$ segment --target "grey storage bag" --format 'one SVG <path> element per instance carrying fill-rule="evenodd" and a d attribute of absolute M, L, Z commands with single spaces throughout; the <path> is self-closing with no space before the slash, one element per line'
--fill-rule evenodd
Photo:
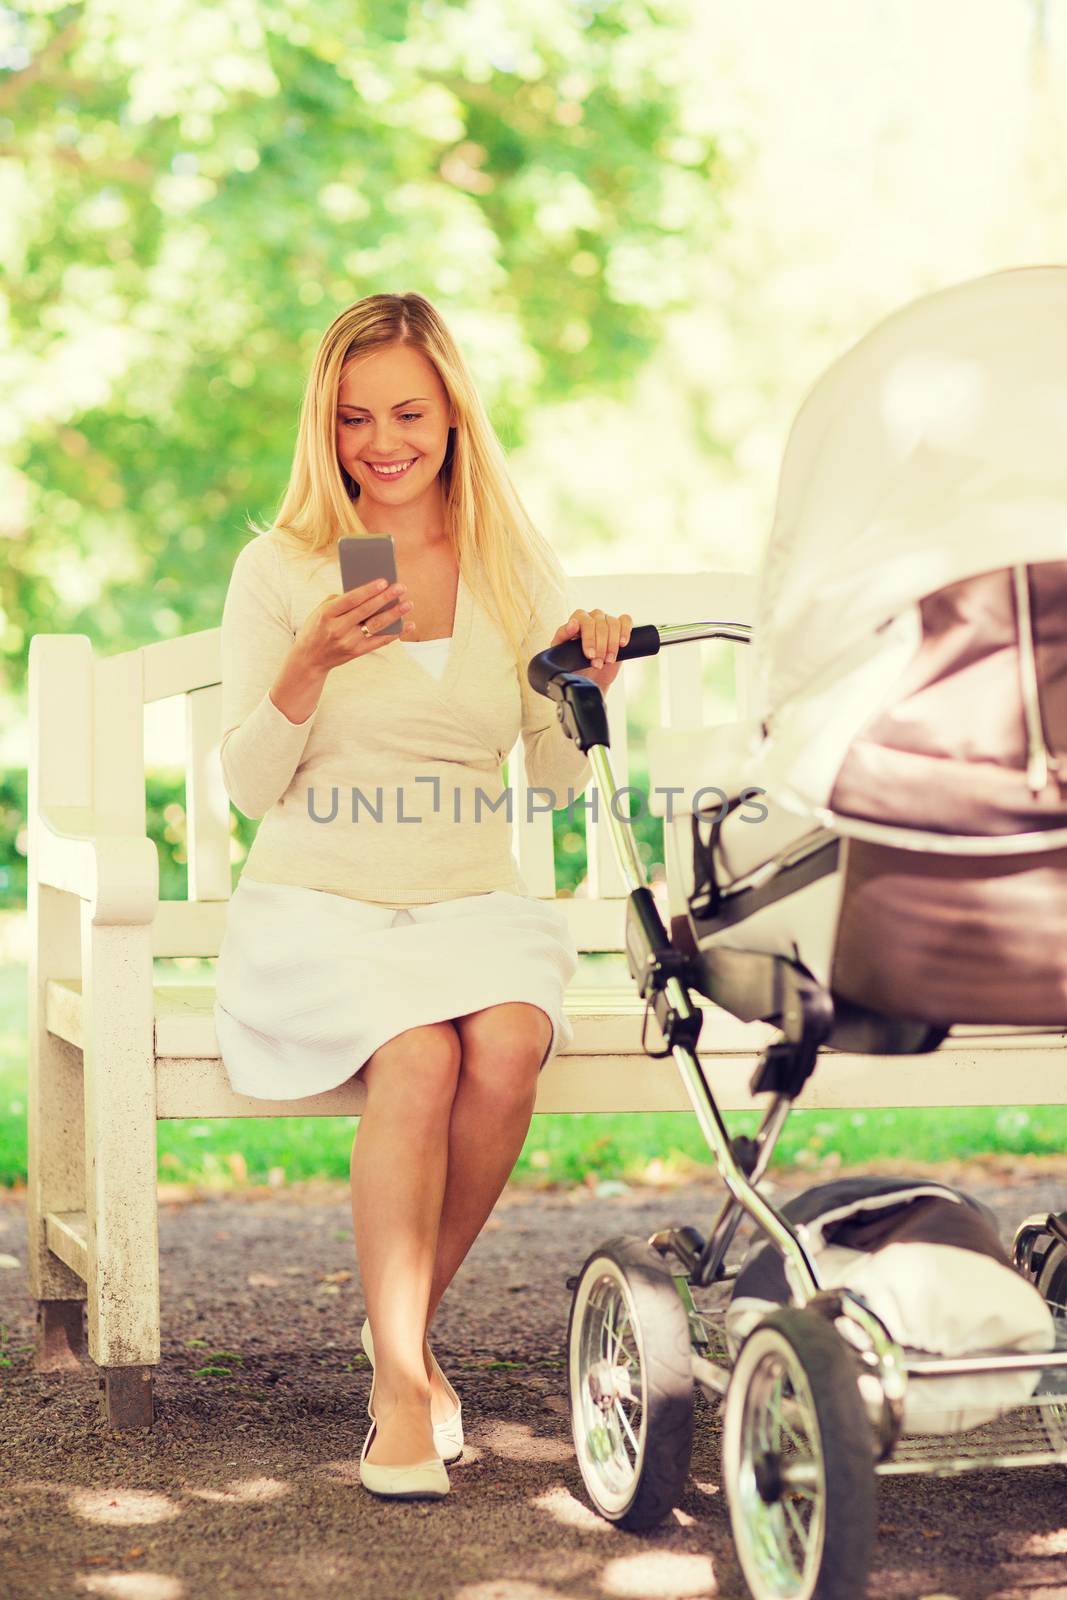
<path fill-rule="evenodd" d="M 1051 1313 L 1033 1283 L 1015 1270 L 999 1240 L 994 1214 L 975 1198 L 936 1182 L 857 1177 L 816 1186 L 780 1207 L 807 1245 L 824 1286 L 848 1286 L 879 1316 L 892 1337 L 909 1352 L 961 1357 L 991 1350 L 1026 1352 L 1053 1349 L 1055 1332 Z M 1039 1373 L 1022 1372 L 911 1380 L 905 1404 L 905 1434 L 952 1434 L 975 1427 L 1028 1400 L 1037 1386 Z M 764 1314 L 791 1301 L 780 1256 L 762 1241 L 750 1251 L 734 1284 L 724 1324 L 734 1351 Z M 880 1399 L 876 1386 L 863 1376 L 859 1385 L 875 1420 Z"/>

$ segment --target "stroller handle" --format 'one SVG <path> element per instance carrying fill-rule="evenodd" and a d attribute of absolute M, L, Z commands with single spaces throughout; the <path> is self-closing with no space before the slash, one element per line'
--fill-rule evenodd
<path fill-rule="evenodd" d="M 752 629 L 748 624 L 716 621 L 690 624 L 643 625 L 632 628 L 629 640 L 618 650 L 616 659 L 620 661 L 654 655 L 664 646 L 700 639 L 727 639 L 740 643 L 751 642 Z M 553 681 L 589 665 L 581 640 L 573 639 L 541 651 L 530 660 L 527 671 L 529 684 L 539 693 L 558 699 L 550 687 Z"/>
<path fill-rule="evenodd" d="M 549 683 L 554 678 L 587 666 L 589 662 L 579 637 L 548 648 L 535 655 L 529 663 L 527 671 L 529 684 L 539 693 L 549 695 Z M 619 648 L 616 656 L 619 661 L 658 654 L 661 642 L 659 629 L 653 625 L 644 625 L 633 628 L 628 642 Z"/>
<path fill-rule="evenodd" d="M 566 734 L 586 753 L 598 745 L 609 748 L 610 740 L 606 706 L 599 686 L 580 671 L 589 665 L 581 639 L 572 639 L 545 649 L 531 658 L 527 668 L 528 681 L 535 691 L 556 702 L 558 718 Z M 721 621 L 708 621 L 686 624 L 644 625 L 632 628 L 628 642 L 619 648 L 616 659 L 620 661 L 657 654 L 664 646 L 703 639 L 724 639 L 739 643 L 750 643 L 752 630 L 749 624 Z M 606 773 L 598 773 L 598 779 L 610 778 L 610 767 Z"/>

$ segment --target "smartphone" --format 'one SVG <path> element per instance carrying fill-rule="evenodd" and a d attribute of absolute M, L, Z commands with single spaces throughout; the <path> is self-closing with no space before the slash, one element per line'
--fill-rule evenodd
<path fill-rule="evenodd" d="M 343 588 L 347 591 L 385 577 L 392 586 L 397 580 L 394 542 L 391 536 L 369 536 L 365 537 L 341 537 L 338 542 L 340 569 Z M 400 634 L 405 619 L 401 615 L 377 632 L 387 634 Z M 378 612 L 396 605 L 399 597 L 391 596 Z"/>

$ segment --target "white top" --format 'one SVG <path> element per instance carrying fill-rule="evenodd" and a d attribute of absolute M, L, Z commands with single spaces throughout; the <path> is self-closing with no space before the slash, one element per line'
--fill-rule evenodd
<path fill-rule="evenodd" d="M 416 657 L 419 663 L 423 667 L 437 679 L 441 678 L 445 669 L 452 640 L 452 635 L 426 640 L 400 640 L 404 647 Z"/>

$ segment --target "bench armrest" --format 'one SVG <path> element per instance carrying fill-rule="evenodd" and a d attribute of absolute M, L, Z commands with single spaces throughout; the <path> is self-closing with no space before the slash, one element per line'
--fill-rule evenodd
<path fill-rule="evenodd" d="M 75 894 L 91 906 L 91 920 L 97 924 L 120 925 L 150 924 L 154 921 L 159 903 L 159 862 L 155 845 L 147 836 L 106 831 L 88 807 L 41 807 L 36 843 L 36 881 Z"/>

